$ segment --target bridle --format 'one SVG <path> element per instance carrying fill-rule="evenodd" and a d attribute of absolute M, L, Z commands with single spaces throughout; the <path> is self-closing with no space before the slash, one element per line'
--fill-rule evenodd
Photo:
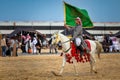
<path fill-rule="evenodd" d="M 71 48 L 71 45 L 67 50 L 63 51 L 63 52 L 67 53 Z M 60 43 L 63 44 L 64 44 L 71 41 L 72 40 L 67 40 L 67 41 Z M 53 37 L 53 39 L 56 39 L 56 37 Z"/>

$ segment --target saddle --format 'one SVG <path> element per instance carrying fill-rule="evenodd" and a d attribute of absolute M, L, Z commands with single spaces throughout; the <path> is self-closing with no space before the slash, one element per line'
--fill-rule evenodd
<path fill-rule="evenodd" d="M 84 47 L 82 43 L 81 45 L 75 48 L 78 50 L 79 50 L 79 51 L 81 54 L 82 55 L 85 53 L 89 53 L 91 51 L 91 47 L 89 41 L 88 40 L 84 40 L 86 45 L 86 47 Z"/>

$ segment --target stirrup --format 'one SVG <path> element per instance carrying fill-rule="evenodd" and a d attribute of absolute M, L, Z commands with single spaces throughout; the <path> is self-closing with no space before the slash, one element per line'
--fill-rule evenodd
<path fill-rule="evenodd" d="M 86 53 L 89 53 L 91 50 L 90 49 L 86 49 Z"/>

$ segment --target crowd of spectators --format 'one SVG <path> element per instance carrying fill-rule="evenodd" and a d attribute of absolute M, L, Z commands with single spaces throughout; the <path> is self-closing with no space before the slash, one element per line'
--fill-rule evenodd
<path fill-rule="evenodd" d="M 57 46 L 60 46 L 60 42 L 59 45 L 51 44 L 51 40 L 47 40 L 45 36 L 43 36 L 42 40 L 41 38 L 36 36 L 36 34 L 34 34 L 34 36 L 29 35 L 31 34 L 23 34 L 18 36 L 9 37 L 5 35 L 2 35 L 2 39 L 0 40 L 0 44 L 2 51 L 2 55 L 3 57 L 8 56 L 13 56 L 14 50 L 14 49 L 16 50 L 15 55 L 18 56 L 18 49 L 21 50 L 22 55 L 23 54 L 41 54 L 41 49 L 48 49 L 49 47 L 49 52 L 47 53 L 53 53 L 54 51 L 52 50 L 55 50 L 55 54 L 56 53 L 58 53 L 57 48 Z"/>
<path fill-rule="evenodd" d="M 11 37 L 10 38 L 4 35 L 2 35 L 2 39 L 0 40 L 0 44 L 2 51 L 2 56 L 4 57 L 8 55 L 9 56 L 13 56 L 13 52 L 14 48 L 17 48 L 15 49 L 16 51 L 15 55 L 18 56 L 17 50 L 20 49 L 21 49 L 23 54 L 28 54 L 26 53 L 35 54 L 39 54 L 41 53 L 41 49 L 43 48 L 47 48 L 48 49 L 49 47 L 49 52 L 47 53 L 54 53 L 52 52 L 58 53 L 58 49 L 62 49 L 62 45 L 60 40 L 58 44 L 51 44 L 52 40 L 52 38 L 49 40 L 47 40 L 44 36 L 42 39 L 38 37 L 34 34 L 34 36 L 32 36 L 28 34 L 25 35 L 23 35 Z M 104 36 L 103 41 L 101 42 L 103 47 L 103 51 L 106 52 L 120 52 L 120 39 L 116 37 Z M 95 39 L 95 38 L 93 39 L 93 35 L 92 37 L 84 35 L 84 37 L 83 35 L 84 39 L 89 39 L 96 40 Z M 15 45 L 16 47 L 14 47 Z"/>
<path fill-rule="evenodd" d="M 103 42 L 102 43 L 104 52 L 120 52 L 120 39 L 116 37 L 104 36 Z"/>
<path fill-rule="evenodd" d="M 35 36 L 31 36 L 28 34 L 24 35 L 10 37 L 3 35 L 2 36 L 2 40 L 1 38 L 0 43 L 2 51 L 2 55 L 3 57 L 8 56 L 13 56 L 14 51 L 15 52 L 16 57 L 18 55 L 17 51 L 18 52 L 18 49 L 22 49 L 21 50 L 23 54 L 25 53 L 29 53 L 36 54 L 41 53 L 41 49 L 42 45 L 41 40 L 39 37 Z M 17 50 L 15 51 L 13 50 Z"/>

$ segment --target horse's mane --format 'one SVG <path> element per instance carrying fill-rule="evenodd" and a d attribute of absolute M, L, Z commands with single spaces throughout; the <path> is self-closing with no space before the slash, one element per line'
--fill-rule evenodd
<path fill-rule="evenodd" d="M 61 33 L 57 34 L 60 35 L 61 39 L 63 40 L 63 39 L 67 41 L 68 39 L 69 41 L 69 38 L 63 34 Z"/>
<path fill-rule="evenodd" d="M 66 49 L 67 51 L 70 47 L 69 37 L 68 39 L 68 37 L 61 33 L 58 33 L 58 37 L 59 36 L 62 43 L 62 48 L 63 46 L 62 50 L 66 52 Z"/>

